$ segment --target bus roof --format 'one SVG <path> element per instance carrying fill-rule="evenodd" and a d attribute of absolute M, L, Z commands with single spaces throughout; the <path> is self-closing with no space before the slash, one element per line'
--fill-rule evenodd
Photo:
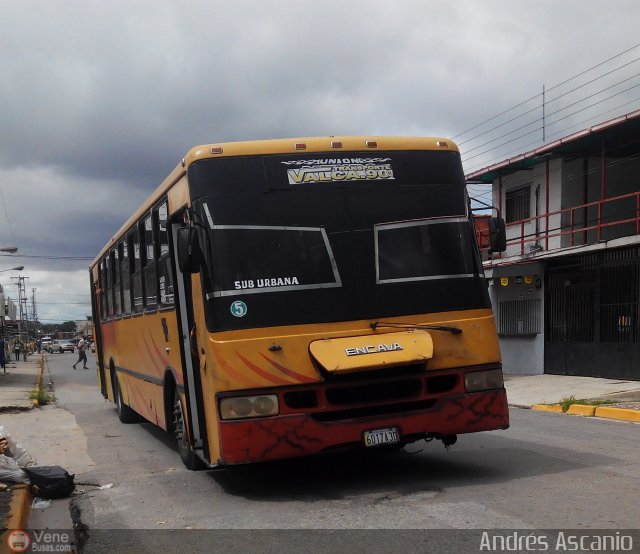
<path fill-rule="evenodd" d="M 310 137 L 218 143 L 196 146 L 190 149 L 184 158 L 112 237 L 105 245 L 90 265 L 91 269 L 107 251 L 115 245 L 136 221 L 154 205 L 176 183 L 185 175 L 189 165 L 200 160 L 223 157 L 273 154 L 330 152 L 335 155 L 341 152 L 361 151 L 426 150 L 439 150 L 459 152 L 458 146 L 449 139 L 441 137 L 360 136 L 330 136 L 326 137 Z"/>
<path fill-rule="evenodd" d="M 373 136 L 343 137 L 332 136 L 328 137 L 277 139 L 221 143 L 196 146 L 190 150 L 183 161 L 185 166 L 202 159 L 229 156 L 260 155 L 295 153 L 308 152 L 323 152 L 393 150 L 449 150 L 458 151 L 458 146 L 449 139 L 438 137 L 385 137 Z"/>

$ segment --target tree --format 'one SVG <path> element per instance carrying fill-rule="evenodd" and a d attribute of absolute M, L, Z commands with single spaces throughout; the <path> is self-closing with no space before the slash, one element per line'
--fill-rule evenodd
<path fill-rule="evenodd" d="M 59 325 L 59 330 L 60 332 L 71 333 L 75 333 L 77 329 L 75 321 L 67 321 Z"/>

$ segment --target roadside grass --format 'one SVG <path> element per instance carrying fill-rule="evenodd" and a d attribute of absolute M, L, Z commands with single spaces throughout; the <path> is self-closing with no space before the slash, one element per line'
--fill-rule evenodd
<path fill-rule="evenodd" d="M 605 399 L 578 399 L 573 395 L 562 398 L 559 403 L 562 408 L 562 412 L 567 412 L 570 406 L 574 404 L 586 405 L 593 406 L 597 406 L 613 404 L 617 403 L 615 400 Z"/>
<path fill-rule="evenodd" d="M 43 388 L 34 389 L 30 394 L 29 397 L 30 400 L 36 400 L 40 406 L 48 404 L 54 402 L 55 398 L 53 394 L 42 389 Z"/>

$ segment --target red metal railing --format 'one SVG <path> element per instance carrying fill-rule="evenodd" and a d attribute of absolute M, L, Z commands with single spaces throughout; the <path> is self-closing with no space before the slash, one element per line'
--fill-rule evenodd
<path fill-rule="evenodd" d="M 588 203 L 547 213 L 537 216 L 507 224 L 507 250 L 514 245 L 519 245 L 520 254 L 525 255 L 525 244 L 545 241 L 545 250 L 549 250 L 549 239 L 559 237 L 570 236 L 569 244 L 561 247 L 576 246 L 576 235 L 582 235 L 582 244 L 591 244 L 602 241 L 603 229 L 630 223 L 635 223 L 635 232 L 623 236 L 628 236 L 632 234 L 640 234 L 640 191 Z M 633 211 L 634 217 L 627 217 L 622 209 L 618 215 L 612 214 L 607 217 L 607 221 L 603 221 L 603 205 L 630 199 L 635 199 Z M 487 251 L 486 240 L 482 226 L 476 225 L 476 231 L 481 251 Z M 593 207 L 597 207 L 597 218 L 593 222 L 587 221 L 586 210 Z M 560 216 L 559 228 L 554 229 L 548 229 L 549 219 L 554 216 Z M 583 221 L 576 222 L 575 214 L 580 210 L 584 211 L 585 216 Z M 588 242 L 588 231 L 597 231 L 597 240 Z M 539 232 L 526 231 L 526 227 L 530 225 L 534 227 L 537 221 L 540 228 Z M 519 236 L 510 236 L 509 229 L 520 228 Z M 568 224 L 563 223 L 563 214 L 569 214 L 569 220 Z"/>

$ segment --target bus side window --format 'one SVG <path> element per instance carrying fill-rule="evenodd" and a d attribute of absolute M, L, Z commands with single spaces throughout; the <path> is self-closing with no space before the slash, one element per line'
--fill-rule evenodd
<path fill-rule="evenodd" d="M 157 273 L 160 307 L 171 307 L 174 303 L 174 294 L 173 275 L 171 267 L 171 261 L 169 253 L 169 239 L 166 225 L 168 216 L 167 204 L 166 200 L 154 210 L 154 215 L 153 219 L 159 252 Z"/>
<path fill-rule="evenodd" d="M 99 264 L 100 284 L 100 314 L 102 321 L 106 321 L 108 317 L 108 304 L 107 283 L 106 260 L 104 257 Z"/>
<path fill-rule="evenodd" d="M 133 300 L 132 311 L 134 313 L 142 313 L 143 309 L 142 271 L 141 252 L 140 234 L 138 226 L 136 225 L 129 235 L 129 239 L 130 249 L 132 253 L 131 258 L 131 267 L 132 277 L 131 275 Z"/>
<path fill-rule="evenodd" d="M 144 280 L 145 306 L 145 310 L 155 310 L 157 306 L 156 277 L 155 256 L 155 249 L 152 219 L 150 215 L 145 218 L 143 223 L 144 255 L 144 266 L 143 270 Z"/>
<path fill-rule="evenodd" d="M 112 282 L 112 291 L 113 313 L 113 317 L 120 317 L 121 313 L 121 290 L 120 269 L 118 249 L 116 248 L 110 254 Z"/>
<path fill-rule="evenodd" d="M 109 319 L 113 318 L 114 313 L 113 310 L 113 279 L 112 262 L 111 253 L 107 253 L 105 260 L 106 276 L 106 288 L 107 310 L 107 318 Z"/>
<path fill-rule="evenodd" d="M 131 313 L 131 295 L 130 272 L 128 248 L 127 240 L 125 239 L 118 246 L 120 261 L 120 266 L 122 290 L 122 315 L 128 315 Z"/>

